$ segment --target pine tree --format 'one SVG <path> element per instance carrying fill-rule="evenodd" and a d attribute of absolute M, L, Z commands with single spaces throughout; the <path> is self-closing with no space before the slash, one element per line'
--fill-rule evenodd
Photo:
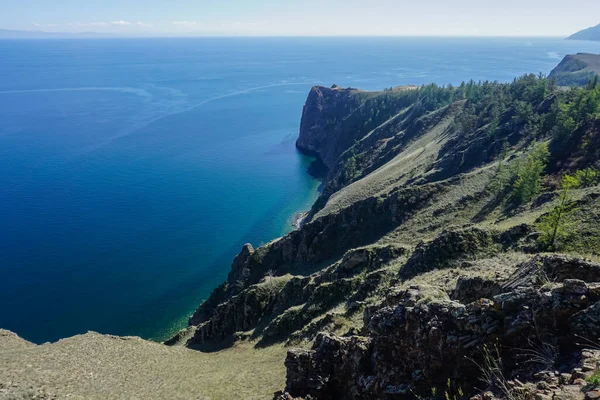
<path fill-rule="evenodd" d="M 575 210 L 573 205 L 571 191 L 574 188 L 578 186 L 578 179 L 569 175 L 564 175 L 562 181 L 562 189 L 558 205 L 549 213 L 543 216 L 537 226 L 537 229 L 541 232 L 538 241 L 543 248 L 550 251 L 558 250 L 557 243 L 565 239 L 571 234 L 573 225 L 572 215 Z"/>
<path fill-rule="evenodd" d="M 547 162 L 549 157 L 548 145 L 544 143 L 536 145 L 524 161 L 519 162 L 516 179 L 513 185 L 513 190 L 511 196 L 512 201 L 518 204 L 522 204 L 531 201 L 540 191 L 543 172 L 545 171 Z"/>

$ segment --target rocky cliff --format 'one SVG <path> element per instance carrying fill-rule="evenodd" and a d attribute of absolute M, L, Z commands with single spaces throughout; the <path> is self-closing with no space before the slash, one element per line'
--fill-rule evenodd
<path fill-rule="evenodd" d="M 552 70 L 549 76 L 550 79 L 554 79 L 559 86 L 581 86 L 586 85 L 596 77 L 600 75 L 600 55 L 580 53 L 575 55 L 567 55 L 556 68 Z"/>
<path fill-rule="evenodd" d="M 595 344 L 595 313 L 600 266 L 575 256 L 541 255 L 539 222 L 554 211 L 561 193 L 560 176 L 592 170 L 599 159 L 593 143 L 598 139 L 597 121 L 587 115 L 576 122 L 558 144 L 557 127 L 570 98 L 547 80 L 527 75 L 508 85 L 470 82 L 457 87 L 399 87 L 380 92 L 365 92 L 353 89 L 314 87 L 308 95 L 296 147 L 319 158 L 329 170 L 323 191 L 301 228 L 257 250 L 247 244 L 235 259 L 229 279 L 190 318 L 190 328 L 169 342 L 199 349 L 218 344 L 225 347 L 236 341 L 249 341 L 260 349 L 280 342 L 291 347 L 286 360 L 287 385 L 277 398 L 407 398 L 436 396 L 458 398 L 487 391 L 485 396 L 509 397 L 520 391 L 533 399 L 584 394 L 591 372 L 586 370 L 597 354 L 574 338 L 582 337 Z M 562 237 L 561 250 L 598 254 L 600 234 L 593 226 L 599 221 L 600 180 L 574 189 L 572 221 L 578 220 L 579 234 Z M 526 163 L 540 145 L 550 150 L 539 176 L 541 189 L 524 201 L 515 202 L 513 192 Z M 579 95 L 595 96 L 593 87 Z M 535 359 L 523 364 L 522 357 Z"/>
<path fill-rule="evenodd" d="M 468 81 L 459 86 L 397 87 L 374 93 L 353 89 L 314 87 L 307 96 L 297 145 L 299 149 L 318 157 L 328 169 L 323 191 L 300 228 L 257 249 L 247 243 L 233 261 L 228 279 L 203 302 L 189 319 L 189 326 L 165 343 L 174 348 L 221 359 L 245 347 L 250 362 L 274 353 L 287 376 L 278 386 L 277 399 L 428 399 L 571 399 L 600 397 L 599 348 L 600 268 L 600 87 L 594 85 L 570 90 L 560 89 L 550 80 L 527 74 L 508 84 Z M 235 369 L 247 377 L 247 364 L 223 362 L 212 374 Z M 265 387 L 262 398 L 273 398 L 272 381 L 259 374 Z M 235 392 L 242 396 L 253 397 L 242 389 Z"/>

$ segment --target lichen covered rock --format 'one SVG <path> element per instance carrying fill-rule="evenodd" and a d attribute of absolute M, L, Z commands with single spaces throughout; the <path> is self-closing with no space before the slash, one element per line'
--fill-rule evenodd
<path fill-rule="evenodd" d="M 463 289 L 466 279 L 459 283 L 451 300 L 445 292 L 430 286 L 418 285 L 391 290 L 379 306 L 365 310 L 365 328 L 361 336 L 343 338 L 330 335 L 319 335 L 311 350 L 298 353 L 290 351 L 286 365 L 288 372 L 286 391 L 292 396 L 310 396 L 321 399 L 351 399 L 374 398 L 383 399 L 414 398 L 415 393 L 428 394 L 433 386 L 441 389 L 442 394 L 449 379 L 468 391 L 477 385 L 482 374 L 480 366 L 485 364 L 486 349 L 496 349 L 505 369 L 506 380 L 514 376 L 531 381 L 541 378 L 540 371 L 548 367 L 540 357 L 527 363 L 521 363 L 522 357 L 540 352 L 539 348 L 555 349 L 555 353 L 548 353 L 546 361 L 558 368 L 559 356 L 575 359 L 582 359 L 582 350 L 576 343 L 576 336 L 597 337 L 600 324 L 600 302 L 590 300 L 590 287 L 595 285 L 579 279 L 566 279 L 550 286 L 535 283 L 506 290 L 499 285 L 487 284 L 485 280 L 471 279 L 473 285 L 493 289 L 486 292 L 490 298 L 480 298 L 470 302 L 474 292 Z M 535 261 L 554 268 L 555 273 L 561 276 L 583 276 L 581 269 L 596 268 L 567 258 L 549 256 Z M 564 378 L 559 375 L 556 382 L 570 384 L 577 378 L 570 375 Z M 527 269 L 530 263 L 524 263 L 520 269 Z M 520 276 L 524 273 L 520 270 L 513 275 Z"/>

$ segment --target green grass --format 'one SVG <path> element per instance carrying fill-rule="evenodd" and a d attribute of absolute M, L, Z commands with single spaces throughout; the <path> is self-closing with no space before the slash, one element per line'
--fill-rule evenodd
<path fill-rule="evenodd" d="M 593 375 L 590 376 L 585 379 L 589 386 L 596 387 L 600 386 L 600 370 L 596 370 Z"/>

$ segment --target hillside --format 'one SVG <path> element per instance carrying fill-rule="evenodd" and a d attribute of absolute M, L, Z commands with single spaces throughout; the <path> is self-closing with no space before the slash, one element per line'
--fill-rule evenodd
<path fill-rule="evenodd" d="M 586 85 L 595 78 L 593 77 L 600 75 L 600 55 L 579 53 L 575 55 L 567 55 L 556 68 L 552 70 L 548 78 L 556 80 L 556 83 L 561 86 L 579 86 Z"/>
<path fill-rule="evenodd" d="M 44 386 L 63 397 L 65 381 L 73 389 L 73 377 L 88 371 L 127 396 L 148 380 L 146 368 L 159 372 L 165 386 L 146 386 L 143 398 L 161 398 L 179 378 L 185 394 L 214 398 L 273 398 L 273 387 L 280 389 L 276 399 L 402 399 L 427 398 L 582 399 L 600 384 L 595 365 L 600 362 L 600 224 L 600 85 L 568 89 L 559 88 L 551 80 L 528 74 L 509 84 L 467 82 L 457 87 L 399 87 L 378 92 L 332 87 L 313 87 L 304 106 L 297 148 L 318 158 L 328 170 L 323 191 L 299 229 L 256 249 L 247 243 L 233 261 L 227 281 L 220 285 L 189 319 L 189 327 L 166 342 L 169 347 L 140 340 L 88 335 L 34 348 L 12 337 L 11 360 L 0 374 L 0 394 L 15 381 L 18 388 Z M 135 372 L 120 378 L 102 363 L 70 369 L 55 366 L 64 355 L 88 364 L 87 346 L 94 357 Z M 22 370 L 22 358 L 41 368 Z"/>
<path fill-rule="evenodd" d="M 583 40 L 600 41 L 600 24 L 593 27 L 588 28 L 578 32 L 568 37 L 567 40 Z"/>
<path fill-rule="evenodd" d="M 550 339 L 535 336 L 530 318 L 547 318 L 548 313 L 562 313 L 561 329 L 543 328 L 556 341 L 572 342 L 575 334 L 583 334 L 590 326 L 568 327 L 568 319 L 594 302 L 572 308 L 559 295 L 573 296 L 566 278 L 577 278 L 595 284 L 600 281 L 600 265 L 579 258 L 540 253 L 551 250 L 598 257 L 600 234 L 597 229 L 600 192 L 596 178 L 568 192 L 577 208 L 571 215 L 579 233 L 565 236 L 549 245 L 538 230 L 560 204 L 560 176 L 597 168 L 598 143 L 599 88 L 559 90 L 548 80 L 531 75 L 506 84 L 468 82 L 458 87 L 397 88 L 380 92 L 365 92 L 353 89 L 314 87 L 306 101 L 297 147 L 320 158 L 329 169 L 326 186 L 300 229 L 259 249 L 246 245 L 235 259 L 229 277 L 190 318 L 190 327 L 170 341 L 198 349 L 220 342 L 225 347 L 236 341 L 249 341 L 260 349 L 278 343 L 301 348 L 287 353 L 287 390 L 292 397 L 341 398 L 411 398 L 413 391 L 426 396 L 433 386 L 442 389 L 449 378 L 472 393 L 481 375 L 467 359 L 480 360 L 484 344 L 499 343 L 508 374 L 531 380 L 541 369 L 516 369 L 514 355 L 509 350 L 525 336 L 538 346 Z M 538 165 L 539 181 L 529 192 L 526 165 Z M 516 326 L 522 306 L 541 311 Z M 545 294 L 557 293 L 556 305 L 546 309 L 540 300 Z M 516 302 L 514 308 L 504 310 L 504 301 Z M 542 271 L 548 282 L 540 283 L 537 271 Z M 572 346 L 564 349 L 571 356 L 577 352 Z M 585 103 L 592 108 L 584 112 L 579 108 Z M 588 286 L 581 281 L 582 293 Z M 595 169 L 588 176 L 598 176 Z"/>
<path fill-rule="evenodd" d="M 275 391 L 282 382 L 285 371 L 281 360 L 285 355 L 285 350 L 279 345 L 260 351 L 242 344 L 221 352 L 206 354 L 179 347 L 169 347 L 137 338 L 102 335 L 92 332 L 62 340 L 52 344 L 36 345 L 26 341 L 9 332 L 0 330 L 0 399 L 34 399 L 38 400 L 71 399 L 211 399 L 232 398 L 242 390 L 248 399 L 258 399 L 267 398 L 266 393 Z"/>

